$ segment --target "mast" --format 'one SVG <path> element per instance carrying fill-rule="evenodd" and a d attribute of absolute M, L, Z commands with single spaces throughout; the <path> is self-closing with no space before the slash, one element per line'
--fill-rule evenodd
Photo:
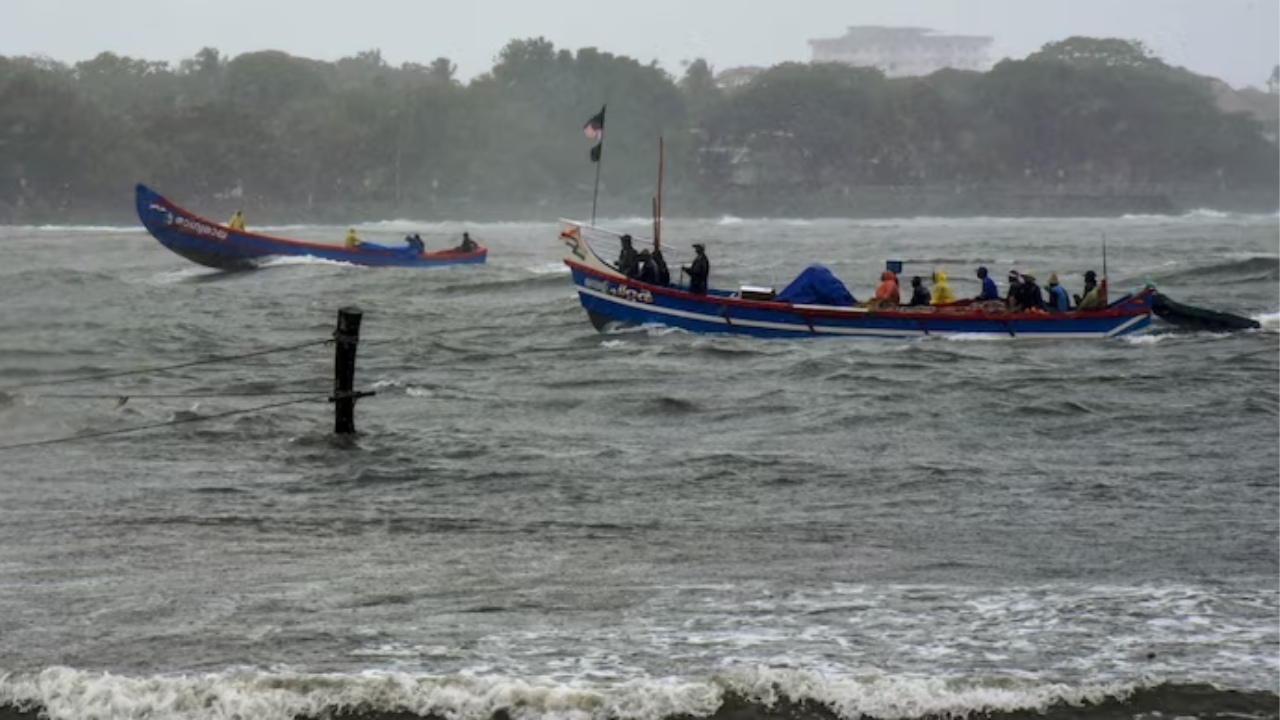
<path fill-rule="evenodd" d="M 657 194 L 653 202 L 654 224 L 654 247 L 655 251 L 660 251 L 661 234 L 662 200 L 661 202 L 664 167 L 664 139 L 660 135 L 659 142 L 659 158 L 657 182 Z"/>
<path fill-rule="evenodd" d="M 1108 303 L 1107 292 L 1107 263 L 1106 240 L 1106 234 L 1102 233 L 1102 252 L 1103 272 L 1099 295 L 1104 306 Z"/>

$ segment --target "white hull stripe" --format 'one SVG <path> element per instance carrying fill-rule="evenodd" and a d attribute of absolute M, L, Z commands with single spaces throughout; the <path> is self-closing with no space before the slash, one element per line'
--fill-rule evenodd
<path fill-rule="evenodd" d="M 852 328 L 814 324 L 810 334 L 808 325 L 783 323 L 736 318 L 727 319 L 718 315 L 708 315 L 632 301 L 579 285 L 574 285 L 579 292 L 611 303 L 625 306 L 651 313 L 734 327 L 741 326 L 803 334 L 892 337 L 923 337 L 927 335 L 924 331 L 865 328 Z M 1016 332 L 1017 337 L 1076 339 L 1099 339 L 1114 336 L 1142 321 L 1147 316 L 1138 315 L 1108 332 Z M 972 332 L 948 330 L 929 330 L 928 336 L 945 336 L 962 335 L 967 337 L 1014 338 L 1009 332 Z"/>

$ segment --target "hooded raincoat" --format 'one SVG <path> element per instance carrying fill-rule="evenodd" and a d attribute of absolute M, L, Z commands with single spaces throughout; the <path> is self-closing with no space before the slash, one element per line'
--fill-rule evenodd
<path fill-rule="evenodd" d="M 896 276 L 892 271 L 886 270 L 882 274 L 881 281 L 877 287 L 874 296 L 876 300 L 888 301 L 894 304 L 900 304 L 900 292 Z"/>
<path fill-rule="evenodd" d="M 955 298 L 947 282 L 947 278 L 946 273 L 939 269 L 934 269 L 932 276 L 933 283 L 931 305 L 938 305 L 947 304 L 955 302 Z"/>

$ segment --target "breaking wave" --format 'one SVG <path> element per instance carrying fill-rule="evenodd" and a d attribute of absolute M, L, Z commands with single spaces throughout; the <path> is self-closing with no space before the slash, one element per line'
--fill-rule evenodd
<path fill-rule="evenodd" d="M 1155 272 L 1150 273 L 1159 282 L 1168 282 L 1186 279 L 1193 279 L 1199 282 L 1204 282 L 1221 279 L 1239 283 L 1243 282 L 1274 281 L 1280 278 L 1280 258 L 1269 255 L 1255 255 L 1202 266 L 1182 269 L 1162 274 Z"/>
<path fill-rule="evenodd" d="M 860 677 L 831 677 L 799 670 L 758 668 L 734 670 L 700 680 L 657 679 L 605 685 L 462 674 L 441 676 L 381 671 L 343 675 L 237 670 L 201 675 L 133 677 L 55 667 L 37 673 L 0 676 L 0 717 L 95 718 L 188 718 L 194 720 L 235 717 L 274 720 L 313 718 L 492 720 L 648 720 L 707 718 L 722 720 L 831 720 L 983 717 L 990 718 L 1108 718 L 1171 713 L 1186 717 L 1211 717 L 1226 712 L 1245 718 L 1275 718 L 1278 698 L 1274 692 L 1220 689 L 1205 685 L 1140 682 L 1075 686 L 1003 677 L 977 679 L 889 676 L 872 672 Z"/>

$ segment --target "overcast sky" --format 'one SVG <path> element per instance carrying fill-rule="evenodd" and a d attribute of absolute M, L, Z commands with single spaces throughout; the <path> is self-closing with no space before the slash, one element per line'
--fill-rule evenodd
<path fill-rule="evenodd" d="M 0 55 L 43 54 L 66 62 L 87 59 L 102 51 L 176 62 L 209 45 L 232 55 L 266 48 L 320 59 L 333 60 L 378 47 L 390 63 L 425 62 L 442 55 L 454 59 L 464 80 L 489 69 L 499 49 L 510 39 L 544 36 L 563 48 L 595 47 L 647 61 L 655 59 L 675 75 L 681 73 L 680 61 L 705 56 L 717 69 L 811 59 L 807 39 L 841 36 L 846 26 L 866 24 L 924 26 L 948 33 L 989 35 L 995 37 L 993 57 L 1023 57 L 1043 44 L 1072 35 L 1113 36 L 1143 40 L 1169 62 L 1240 85 L 1262 86 L 1280 55 L 1280 3 L 1275 0 L 787 0 L 596 0 L 153 0 L 0 0 Z"/>

